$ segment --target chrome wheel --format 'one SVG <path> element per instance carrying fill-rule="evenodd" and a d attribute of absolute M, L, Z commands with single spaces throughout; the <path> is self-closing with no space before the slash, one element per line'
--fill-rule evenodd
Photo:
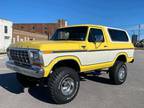
<path fill-rule="evenodd" d="M 118 77 L 119 75 L 119 80 L 121 80 L 121 81 L 125 78 L 126 74 L 125 69 L 123 66 L 119 69 L 119 73 Z"/>
<path fill-rule="evenodd" d="M 71 94 L 72 92 L 73 94 L 74 89 L 75 85 L 74 87 L 75 84 L 73 79 L 69 77 L 65 78 L 61 83 L 61 87 L 60 85 L 62 94 L 66 96 Z"/>

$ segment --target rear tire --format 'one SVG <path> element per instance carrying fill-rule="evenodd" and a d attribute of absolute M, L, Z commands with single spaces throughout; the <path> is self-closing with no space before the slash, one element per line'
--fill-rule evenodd
<path fill-rule="evenodd" d="M 50 76 L 48 83 L 48 87 L 50 96 L 55 103 L 58 104 L 64 104 L 69 102 L 73 100 L 77 94 L 79 89 L 80 84 L 79 77 L 78 73 L 73 69 L 68 67 L 61 67 L 56 69 L 55 69 L 51 75 Z"/>
<path fill-rule="evenodd" d="M 110 79 L 114 84 L 119 85 L 124 83 L 127 77 L 127 67 L 125 63 L 121 61 L 116 61 L 116 62 L 113 67 L 112 66 L 109 70 L 109 75 Z"/>

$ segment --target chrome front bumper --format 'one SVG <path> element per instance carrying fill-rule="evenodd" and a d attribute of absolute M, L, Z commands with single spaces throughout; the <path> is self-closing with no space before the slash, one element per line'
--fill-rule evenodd
<path fill-rule="evenodd" d="M 41 68 L 37 66 L 33 66 L 30 68 L 26 68 L 18 66 L 13 63 L 9 61 L 7 63 L 6 61 L 6 66 L 10 69 L 16 71 L 18 73 L 28 76 L 36 78 L 42 78 L 44 75 L 44 70 Z"/>

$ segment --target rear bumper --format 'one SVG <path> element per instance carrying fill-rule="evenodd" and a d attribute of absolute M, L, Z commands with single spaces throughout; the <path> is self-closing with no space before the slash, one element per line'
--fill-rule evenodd
<path fill-rule="evenodd" d="M 36 78 L 42 78 L 44 76 L 44 72 L 43 68 L 41 68 L 37 66 L 32 66 L 32 67 L 27 69 L 27 68 L 22 67 L 18 66 L 13 63 L 9 61 L 7 63 L 6 61 L 6 66 L 10 69 L 16 71 L 18 73 L 28 76 Z"/>
<path fill-rule="evenodd" d="M 135 57 L 131 57 L 127 58 L 127 60 L 128 63 L 133 63 L 135 61 L 134 58 Z"/>
<path fill-rule="evenodd" d="M 134 62 L 134 60 L 133 58 L 132 61 L 129 62 L 132 63 Z"/>

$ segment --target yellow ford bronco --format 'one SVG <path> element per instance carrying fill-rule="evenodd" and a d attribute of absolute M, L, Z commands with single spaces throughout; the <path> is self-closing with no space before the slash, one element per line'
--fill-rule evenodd
<path fill-rule="evenodd" d="M 69 102 L 74 99 L 78 92 L 80 84 L 80 73 L 95 71 L 99 70 L 106 69 L 111 81 L 115 84 L 121 84 L 125 82 L 127 75 L 127 68 L 126 63 L 132 63 L 134 60 L 134 47 L 128 34 L 125 30 L 108 27 L 97 25 L 78 25 L 74 26 L 66 27 L 57 29 L 53 36 L 52 36 L 51 40 L 47 41 L 38 41 L 20 42 L 12 45 L 7 49 L 7 53 L 10 61 L 7 61 L 7 67 L 15 71 L 16 71 L 16 76 L 19 82 L 24 86 L 34 84 L 38 82 L 36 81 L 42 82 L 47 85 L 48 93 L 51 97 L 54 102 L 60 104 Z"/>

